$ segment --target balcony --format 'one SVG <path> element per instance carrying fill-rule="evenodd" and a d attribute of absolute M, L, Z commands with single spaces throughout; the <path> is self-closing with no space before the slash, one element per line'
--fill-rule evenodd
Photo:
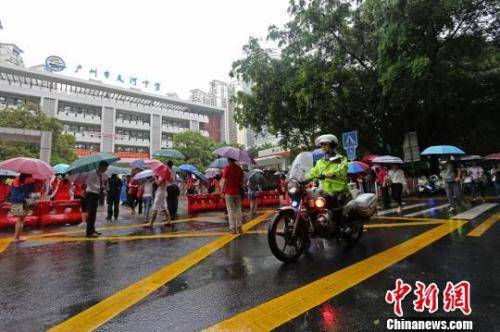
<path fill-rule="evenodd" d="M 146 123 L 139 121 L 131 121 L 120 119 L 116 119 L 115 121 L 115 125 L 116 127 L 120 127 L 132 129 L 140 129 L 149 131 L 150 129 L 150 123 Z"/>
<path fill-rule="evenodd" d="M 162 125 L 162 130 L 163 132 L 174 133 L 178 133 L 183 132 L 189 130 L 189 128 L 177 126 L 173 126 L 167 125 L 163 124 L 165 125 Z"/>
<path fill-rule="evenodd" d="M 100 117 L 93 115 L 89 115 L 74 113 L 60 112 L 57 114 L 57 118 L 62 121 L 75 122 L 79 123 L 92 124 L 101 125 L 102 121 Z"/>
<path fill-rule="evenodd" d="M 120 145 L 139 146 L 150 147 L 150 139 L 146 139 L 136 138 L 125 136 L 121 136 L 123 137 L 115 137 L 114 143 Z"/>
<path fill-rule="evenodd" d="M 81 143 L 101 143 L 101 139 L 99 134 L 98 133 L 94 134 L 87 132 L 83 133 L 79 132 L 73 132 L 65 131 L 65 133 L 74 135 L 76 142 Z"/>

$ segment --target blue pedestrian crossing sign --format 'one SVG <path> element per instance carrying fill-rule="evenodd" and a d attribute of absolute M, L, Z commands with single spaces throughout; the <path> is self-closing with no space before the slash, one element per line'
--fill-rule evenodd
<path fill-rule="evenodd" d="M 356 159 L 356 147 L 347 147 L 346 150 L 348 160 L 352 161 Z"/>
<path fill-rule="evenodd" d="M 357 147 L 358 145 L 358 134 L 356 130 L 348 132 L 342 134 L 343 147 L 346 149 L 349 147 Z"/>

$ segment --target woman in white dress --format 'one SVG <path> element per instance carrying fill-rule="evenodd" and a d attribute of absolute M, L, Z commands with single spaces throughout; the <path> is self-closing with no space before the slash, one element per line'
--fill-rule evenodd
<path fill-rule="evenodd" d="M 150 224 L 149 226 L 152 227 L 155 221 L 159 211 L 163 211 L 165 215 L 166 220 L 167 224 L 171 220 L 170 215 L 168 211 L 167 204 L 167 184 L 166 180 L 160 177 L 156 176 L 155 178 L 155 182 L 157 186 L 157 189 L 155 193 L 155 196 L 152 208 L 152 214 Z"/>

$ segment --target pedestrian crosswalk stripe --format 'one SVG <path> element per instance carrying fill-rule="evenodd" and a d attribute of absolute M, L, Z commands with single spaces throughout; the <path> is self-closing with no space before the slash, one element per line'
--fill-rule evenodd
<path fill-rule="evenodd" d="M 390 213 L 397 212 L 399 208 L 395 208 L 386 210 L 379 211 L 377 212 L 377 216 L 381 216 L 386 215 Z M 424 206 L 428 205 L 425 203 L 420 203 L 416 204 L 405 206 L 402 207 L 401 210 L 407 210 L 418 207 Z"/>
<path fill-rule="evenodd" d="M 469 236 L 479 237 L 481 236 L 500 219 L 500 215 L 493 215 L 486 220 L 480 224 L 467 234 Z"/>
<path fill-rule="evenodd" d="M 442 209 L 449 207 L 449 204 L 444 204 L 430 208 L 414 212 L 406 214 L 403 216 L 410 217 L 425 214 L 425 213 L 437 210 Z"/>
<path fill-rule="evenodd" d="M 469 210 L 456 215 L 451 218 L 456 219 L 460 219 L 471 220 L 477 217 L 483 213 L 497 206 L 499 204 L 493 203 L 486 203 L 475 207 Z"/>
<path fill-rule="evenodd" d="M 207 329 L 207 331 L 269 331 L 274 329 L 354 286 L 424 248 L 464 225 L 467 221 L 455 221 L 443 224 L 402 243 L 357 263 L 342 269 L 307 285 L 294 290 L 251 309 L 238 314 Z"/>

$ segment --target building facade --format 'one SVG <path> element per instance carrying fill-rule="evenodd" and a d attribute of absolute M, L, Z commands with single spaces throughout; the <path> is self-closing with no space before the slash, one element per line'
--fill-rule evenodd
<path fill-rule="evenodd" d="M 24 66 L 24 62 L 22 56 L 23 51 L 16 45 L 11 43 L 0 43 L 0 63 L 5 63 L 23 67 Z"/>
<path fill-rule="evenodd" d="M 74 135 L 76 140 L 75 151 L 79 156 L 101 151 L 114 153 L 123 158 L 149 158 L 155 151 L 172 146 L 172 138 L 174 134 L 188 130 L 195 130 L 218 141 L 223 141 L 225 136 L 224 108 L 190 102 L 175 98 L 144 92 L 138 89 L 122 88 L 104 84 L 98 81 L 76 79 L 48 72 L 15 66 L 2 62 L 0 66 L 0 110 L 9 107 L 18 107 L 28 102 L 38 103 L 43 112 L 62 121 L 65 132 Z"/>

